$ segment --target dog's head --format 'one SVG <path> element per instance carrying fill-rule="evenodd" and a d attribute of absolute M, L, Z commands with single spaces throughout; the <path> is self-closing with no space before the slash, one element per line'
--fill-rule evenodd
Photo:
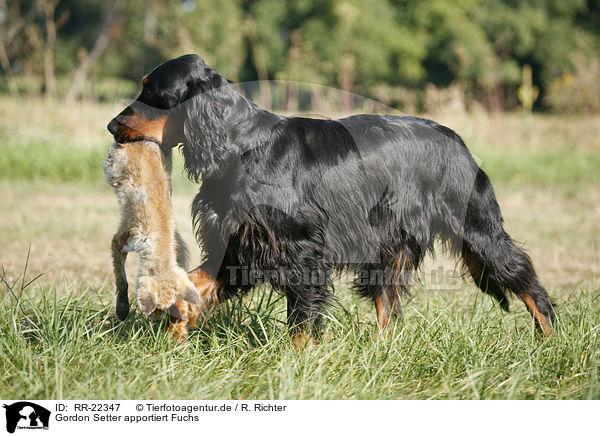
<path fill-rule="evenodd" d="M 142 90 L 136 100 L 112 120 L 107 127 L 117 142 L 124 143 L 142 140 L 149 140 L 160 144 L 162 148 L 167 149 L 182 143 L 196 146 L 205 142 L 223 140 L 226 134 L 223 124 L 223 101 L 219 94 L 222 87 L 229 86 L 228 82 L 214 70 L 207 66 L 203 59 L 196 55 L 185 55 L 162 63 L 142 79 Z"/>

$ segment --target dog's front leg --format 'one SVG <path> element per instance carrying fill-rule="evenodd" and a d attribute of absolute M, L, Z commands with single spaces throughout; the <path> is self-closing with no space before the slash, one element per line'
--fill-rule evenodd
<path fill-rule="evenodd" d="M 129 239 L 129 232 L 119 229 L 112 239 L 111 247 L 114 272 L 116 284 L 116 291 L 117 295 L 116 300 L 115 315 L 118 321 L 123 321 L 127 318 L 129 311 L 128 289 L 128 285 L 125 268 L 127 253 L 124 249 L 128 239 Z"/>
<path fill-rule="evenodd" d="M 168 330 L 171 331 L 177 342 L 181 342 L 187 338 L 189 328 L 193 328 L 196 324 L 199 317 L 206 317 L 210 311 L 218 306 L 222 301 L 222 296 L 220 295 L 221 285 L 214 278 L 200 267 L 188 273 L 188 277 L 196 287 L 200 298 L 200 306 L 191 304 L 181 299 L 176 302 L 169 310 L 170 315 L 169 320 Z"/>

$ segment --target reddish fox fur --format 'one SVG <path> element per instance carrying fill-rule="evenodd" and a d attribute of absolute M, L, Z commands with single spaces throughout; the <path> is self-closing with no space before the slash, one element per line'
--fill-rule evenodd
<path fill-rule="evenodd" d="M 104 169 L 107 181 L 114 189 L 119 200 L 121 216 L 120 225 L 112 240 L 112 254 L 117 293 L 115 314 L 118 320 L 124 320 L 129 312 L 128 287 L 125 266 L 127 252 L 136 251 L 140 257 L 137 281 L 137 302 L 142 313 L 156 320 L 161 316 L 163 310 L 168 309 L 171 317 L 180 318 L 187 316 L 178 312 L 174 303 L 180 298 L 198 306 L 199 298 L 195 285 L 189 280 L 186 272 L 177 262 L 177 244 L 175 222 L 170 200 L 170 180 L 157 144 L 145 140 L 121 145 L 116 143 L 112 145 L 105 160 Z"/>

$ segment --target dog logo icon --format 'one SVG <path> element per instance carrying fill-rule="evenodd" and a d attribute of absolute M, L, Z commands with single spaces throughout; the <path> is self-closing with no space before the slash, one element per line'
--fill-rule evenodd
<path fill-rule="evenodd" d="M 4 405 L 6 416 L 6 428 L 9 433 L 14 433 L 16 429 L 48 429 L 51 412 L 43 407 L 31 402 L 17 402 L 10 405 Z"/>

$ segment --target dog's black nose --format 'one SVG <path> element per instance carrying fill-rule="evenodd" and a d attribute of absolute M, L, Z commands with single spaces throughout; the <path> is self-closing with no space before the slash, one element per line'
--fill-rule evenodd
<path fill-rule="evenodd" d="M 116 119 L 112 119 L 107 126 L 108 131 L 114 136 L 117 132 L 119 128 L 120 124 Z"/>

